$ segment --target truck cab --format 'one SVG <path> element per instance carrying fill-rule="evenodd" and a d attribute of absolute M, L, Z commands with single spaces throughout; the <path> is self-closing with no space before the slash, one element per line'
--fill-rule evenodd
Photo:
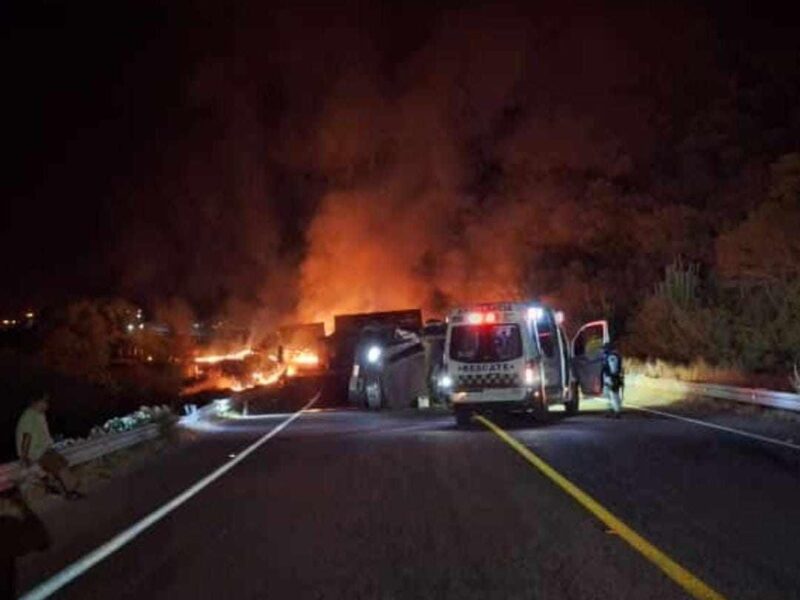
<path fill-rule="evenodd" d="M 582 326 L 572 341 L 568 340 L 562 325 L 564 315 L 541 303 L 517 303 L 507 302 L 475 305 L 456 309 L 448 315 L 443 368 L 439 383 L 442 393 L 449 397 L 458 425 L 466 424 L 474 412 L 499 410 L 532 412 L 541 419 L 545 419 L 550 406 L 562 404 L 568 414 L 577 414 L 579 407 L 580 393 L 595 394 L 601 390 L 600 374 L 603 357 L 603 345 L 609 341 L 607 321 L 596 321 Z"/>
<path fill-rule="evenodd" d="M 352 370 L 348 387 L 348 400 L 352 404 L 370 409 L 379 409 L 399 403 L 401 405 L 410 403 L 410 399 L 404 396 L 416 395 L 424 384 L 424 348 L 417 333 L 405 330 L 389 324 L 376 324 L 365 327 L 361 332 L 355 345 Z M 394 385 L 398 378 L 403 382 L 402 386 Z"/>

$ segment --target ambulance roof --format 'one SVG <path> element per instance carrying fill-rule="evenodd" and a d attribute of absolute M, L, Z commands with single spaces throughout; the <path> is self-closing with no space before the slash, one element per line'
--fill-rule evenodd
<path fill-rule="evenodd" d="M 523 319 L 527 318 L 529 309 L 549 310 L 548 307 L 539 302 L 520 302 L 500 302 L 478 303 L 469 305 L 462 307 L 454 308 L 449 314 L 450 320 L 454 317 L 462 317 L 467 314 L 472 313 L 484 313 L 491 312 L 506 313 L 506 318 L 513 319 Z"/>

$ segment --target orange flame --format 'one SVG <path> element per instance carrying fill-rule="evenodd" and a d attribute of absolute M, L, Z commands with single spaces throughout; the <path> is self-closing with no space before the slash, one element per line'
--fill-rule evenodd
<path fill-rule="evenodd" d="M 241 361 L 255 353 L 251 348 L 246 348 L 239 351 L 228 354 L 223 354 L 215 355 L 217 354 L 199 356 L 194 359 L 195 363 L 204 364 L 216 364 L 225 361 Z"/>
<path fill-rule="evenodd" d="M 319 356 L 314 352 L 307 350 L 292 352 L 288 358 L 289 362 L 297 365 L 310 366 L 316 366 L 320 364 Z"/>

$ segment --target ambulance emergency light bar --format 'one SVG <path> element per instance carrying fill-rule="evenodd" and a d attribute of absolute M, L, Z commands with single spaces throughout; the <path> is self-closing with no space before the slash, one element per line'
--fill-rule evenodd
<path fill-rule="evenodd" d="M 466 314 L 466 322 L 471 325 L 492 324 L 496 323 L 500 320 L 499 312 L 492 310 L 487 310 L 483 311 L 474 311 Z M 539 306 L 532 306 L 527 309 L 527 318 L 532 321 L 539 321 L 544 317 L 545 313 L 544 309 Z M 564 314 L 561 310 L 554 313 L 555 319 L 557 325 L 563 324 L 564 319 Z"/>
<path fill-rule="evenodd" d="M 497 320 L 497 314 L 494 312 L 471 312 L 473 313 L 468 313 L 466 319 L 468 323 L 472 325 L 489 324 L 494 324 Z"/>

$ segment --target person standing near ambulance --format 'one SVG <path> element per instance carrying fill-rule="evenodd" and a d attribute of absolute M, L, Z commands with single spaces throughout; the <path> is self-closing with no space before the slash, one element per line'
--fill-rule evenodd
<path fill-rule="evenodd" d="M 622 358 L 618 352 L 613 348 L 612 344 L 608 343 L 603 346 L 603 361 L 601 374 L 604 393 L 608 401 L 610 414 L 615 418 L 620 418 L 622 407 L 622 393 L 624 386 L 624 374 Z"/>

